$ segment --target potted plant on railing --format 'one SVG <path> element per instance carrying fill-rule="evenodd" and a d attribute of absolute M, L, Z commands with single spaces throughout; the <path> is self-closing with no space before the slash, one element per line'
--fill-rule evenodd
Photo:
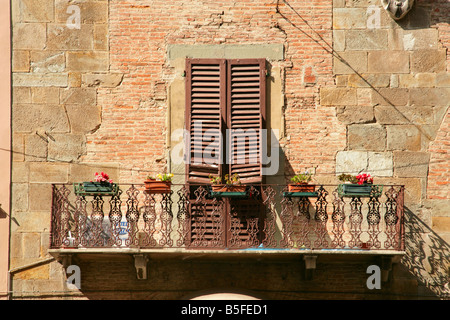
<path fill-rule="evenodd" d="M 339 175 L 338 178 L 343 183 L 338 186 L 338 192 L 340 196 L 377 196 L 381 195 L 382 186 L 376 185 L 373 184 L 374 178 L 369 174 L 362 173 L 357 175 L 343 174 Z"/>
<path fill-rule="evenodd" d="M 227 174 L 224 176 L 225 180 L 222 184 L 222 178 L 217 176 L 209 176 L 211 184 L 211 191 L 213 196 L 246 196 L 246 185 L 242 185 L 238 174 L 231 175 Z"/>
<path fill-rule="evenodd" d="M 307 172 L 300 174 L 298 174 L 291 178 L 291 184 L 288 184 L 288 192 L 294 193 L 313 192 L 315 191 L 315 186 L 314 184 L 310 184 L 308 183 L 312 181 L 312 174 Z"/>
<path fill-rule="evenodd" d="M 75 194 L 80 195 L 116 195 L 118 191 L 118 185 L 114 183 L 107 173 L 103 172 L 100 173 L 96 172 L 95 175 L 94 180 L 92 181 L 80 183 L 74 183 Z"/>
<path fill-rule="evenodd" d="M 147 176 L 146 180 L 144 180 L 145 190 L 147 193 L 154 194 L 170 193 L 171 189 L 171 181 L 174 175 L 171 173 L 165 173 L 163 174 L 157 174 L 155 178 L 151 176 Z"/>

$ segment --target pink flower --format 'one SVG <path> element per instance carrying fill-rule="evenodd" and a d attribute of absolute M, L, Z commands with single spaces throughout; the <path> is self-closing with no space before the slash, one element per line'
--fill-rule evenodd
<path fill-rule="evenodd" d="M 109 175 L 104 172 L 101 172 L 99 175 L 97 171 L 95 174 L 95 181 L 98 182 L 106 182 L 113 183 L 113 180 L 109 178 Z"/>

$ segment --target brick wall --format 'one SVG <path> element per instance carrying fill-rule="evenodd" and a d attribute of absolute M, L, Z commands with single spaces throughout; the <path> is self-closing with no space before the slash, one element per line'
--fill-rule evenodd
<path fill-rule="evenodd" d="M 416 6 L 404 20 L 395 23 L 382 9 L 378 0 L 295 0 L 189 1 L 21 0 L 12 2 L 12 69 L 13 73 L 12 132 L 12 216 L 10 261 L 13 268 L 47 258 L 51 203 L 51 183 L 69 183 L 91 179 L 95 171 L 107 171 L 115 181 L 140 183 L 147 174 L 161 172 L 167 168 L 167 148 L 169 99 L 171 84 L 182 77 L 167 55 L 169 45 L 194 45 L 283 44 L 284 60 L 268 61 L 280 72 L 283 122 L 280 143 L 286 161 L 285 176 L 308 169 L 314 172 L 319 183 L 336 183 L 336 173 L 362 170 L 369 171 L 382 184 L 406 184 L 406 206 L 449 240 L 448 155 L 450 42 L 449 5 L 447 0 L 416 1 Z M 61 291 L 60 266 L 56 263 L 16 275 L 15 288 L 24 292 L 31 288 L 44 288 L 49 284 Z M 185 288 L 186 292 L 208 287 L 204 284 Z M 297 280 L 296 271 L 286 271 L 293 283 Z M 297 293 L 280 294 L 276 297 L 304 297 Z M 266 290 L 255 280 L 253 289 Z M 80 11 L 79 26 L 76 22 L 76 6 Z M 236 285 L 245 283 L 243 275 Z"/>

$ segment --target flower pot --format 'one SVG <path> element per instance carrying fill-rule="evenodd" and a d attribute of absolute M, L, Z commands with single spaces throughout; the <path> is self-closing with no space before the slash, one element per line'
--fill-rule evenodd
<path fill-rule="evenodd" d="M 171 181 L 164 181 L 150 180 L 146 180 L 144 181 L 145 187 L 145 191 L 151 194 L 161 194 L 170 193 L 171 189 Z"/>
<path fill-rule="evenodd" d="M 214 197 L 245 197 L 248 195 L 246 191 L 246 185 L 228 185 L 223 184 L 219 185 L 212 185 L 211 188 L 211 195 Z"/>
<path fill-rule="evenodd" d="M 312 185 L 304 183 L 300 183 L 298 184 L 289 184 L 288 187 L 288 192 L 294 193 L 298 193 L 303 192 L 301 193 L 308 192 L 315 192 L 315 185 Z"/>
<path fill-rule="evenodd" d="M 341 184 L 338 188 L 338 192 L 340 196 L 362 197 L 375 196 L 380 196 L 382 191 L 382 186 L 375 185 L 371 184 Z"/>
<path fill-rule="evenodd" d="M 213 192 L 245 192 L 246 190 L 246 186 L 244 185 L 228 185 L 223 184 L 219 185 L 211 185 Z"/>
<path fill-rule="evenodd" d="M 74 183 L 75 194 L 83 196 L 88 195 L 116 195 L 118 191 L 118 185 L 114 183 L 106 182 L 108 181 L 100 182 L 95 182 L 89 181 L 91 182 Z"/>

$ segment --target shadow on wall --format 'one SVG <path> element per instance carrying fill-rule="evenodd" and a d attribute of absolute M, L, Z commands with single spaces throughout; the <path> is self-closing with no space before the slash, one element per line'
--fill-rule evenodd
<path fill-rule="evenodd" d="M 412 212 L 407 208 L 405 208 L 405 249 L 406 253 L 402 260 L 402 264 L 406 266 L 417 278 L 418 280 L 441 299 L 450 299 L 450 245 L 447 243 Z"/>

